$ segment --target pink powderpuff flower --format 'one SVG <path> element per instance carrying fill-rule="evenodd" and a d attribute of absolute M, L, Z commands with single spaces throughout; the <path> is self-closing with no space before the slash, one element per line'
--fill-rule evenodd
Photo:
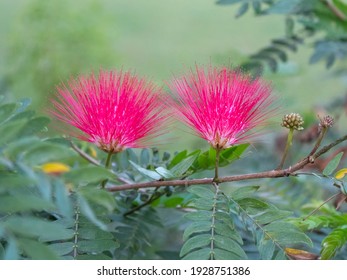
<path fill-rule="evenodd" d="M 263 126 L 274 111 L 272 104 L 274 103 L 275 97 L 271 94 L 272 90 L 270 85 L 259 78 L 252 80 L 251 77 L 239 71 L 228 69 L 224 67 L 220 68 L 215 68 L 211 66 L 206 70 L 202 67 L 197 66 L 195 73 L 192 69 L 187 76 L 173 80 L 169 86 L 172 91 L 177 95 L 177 99 L 172 102 L 176 116 L 182 121 L 195 130 L 199 136 L 206 140 L 216 149 L 221 150 L 242 142 L 247 142 L 257 134 L 252 130 L 257 127 Z"/>
<path fill-rule="evenodd" d="M 92 142 L 101 149 L 109 153 L 114 153 L 119 152 L 127 148 L 140 147 L 144 147 L 148 145 L 148 140 L 163 133 L 162 128 L 167 116 L 162 114 L 163 108 L 161 97 L 161 91 L 151 83 L 139 78 L 129 72 L 101 71 L 97 77 L 93 74 L 86 76 L 81 75 L 76 79 L 72 79 L 68 82 L 68 86 L 63 84 L 57 87 L 57 91 L 52 101 L 53 107 L 50 111 L 56 118 L 72 127 L 71 134 L 85 141 Z"/>

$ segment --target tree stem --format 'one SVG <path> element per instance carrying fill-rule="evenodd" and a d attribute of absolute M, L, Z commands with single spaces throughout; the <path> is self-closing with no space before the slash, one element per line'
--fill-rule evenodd
<path fill-rule="evenodd" d="M 285 160 L 288 154 L 289 150 L 292 145 L 293 136 L 294 130 L 292 127 L 289 131 L 285 148 L 281 161 L 278 167 L 277 166 L 277 170 L 279 170 L 283 168 Z"/>
<path fill-rule="evenodd" d="M 112 149 L 108 154 L 107 157 L 105 164 L 105 168 L 109 169 L 111 164 L 111 160 L 113 153 Z M 103 181 L 102 182 L 101 187 L 104 188 L 105 188 L 106 184 L 108 180 L 106 179 Z"/>
<path fill-rule="evenodd" d="M 272 170 L 256 173 L 252 173 L 239 175 L 227 176 L 218 178 L 219 183 L 228 182 L 247 180 L 255 179 L 268 178 L 276 178 L 292 176 L 297 176 L 296 172 L 302 169 L 307 165 L 313 163 L 315 159 L 326 153 L 334 147 L 343 142 L 347 140 L 347 135 L 344 136 L 325 146 L 320 149 L 311 156 L 307 156 L 290 167 L 285 169 L 277 170 Z M 134 189 L 139 189 L 156 187 L 169 186 L 185 186 L 207 184 L 212 184 L 215 180 L 212 178 L 204 178 L 200 179 L 183 179 L 163 181 L 156 181 L 137 183 L 118 185 L 108 187 L 107 190 L 111 192 Z"/>
<path fill-rule="evenodd" d="M 213 181 L 218 183 L 219 177 L 219 167 L 220 155 L 221 149 L 217 148 L 216 149 L 216 153 L 215 168 L 215 175 Z"/>

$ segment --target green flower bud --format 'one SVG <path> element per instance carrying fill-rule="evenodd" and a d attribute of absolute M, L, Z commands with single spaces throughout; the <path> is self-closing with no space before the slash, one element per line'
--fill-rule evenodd
<path fill-rule="evenodd" d="M 298 131 L 305 129 L 301 126 L 304 124 L 303 118 L 297 113 L 289 113 L 291 114 L 286 114 L 282 119 L 282 121 L 281 126 L 285 127 L 289 129 L 300 130 Z"/>

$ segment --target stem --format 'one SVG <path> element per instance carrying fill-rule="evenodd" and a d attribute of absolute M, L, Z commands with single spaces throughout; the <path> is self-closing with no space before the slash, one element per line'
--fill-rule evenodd
<path fill-rule="evenodd" d="M 218 178 L 218 183 L 238 181 L 255 179 L 270 178 L 276 178 L 292 176 L 298 176 L 295 172 L 301 170 L 307 165 L 312 163 L 318 158 L 322 155 L 326 153 L 334 147 L 343 142 L 347 140 L 347 135 L 344 136 L 325 146 L 320 149 L 311 156 L 307 156 L 290 167 L 285 169 L 277 170 L 271 170 L 263 172 L 255 173 L 244 174 L 240 175 L 228 176 Z M 108 191 L 113 192 L 132 189 L 137 189 L 157 187 L 166 186 L 185 186 L 207 184 L 212 184 L 215 180 L 212 178 L 204 178 L 202 179 L 198 179 L 158 181 L 154 181 L 148 182 L 127 184 L 111 186 L 107 188 Z"/>
<path fill-rule="evenodd" d="M 72 142 L 70 142 L 70 144 L 73 150 L 75 150 L 80 156 L 88 161 L 93 164 L 97 166 L 100 166 L 100 163 L 96 160 L 80 149 Z"/>
<path fill-rule="evenodd" d="M 254 219 L 251 216 L 244 208 L 242 208 L 240 204 L 235 201 L 231 196 L 230 199 L 247 217 L 249 219 L 261 230 L 264 234 L 265 235 L 281 250 L 285 252 L 285 248 L 282 247 L 269 233 L 265 230 L 261 224 L 260 224 Z"/>
<path fill-rule="evenodd" d="M 215 167 L 215 175 L 213 181 L 218 183 L 219 179 L 219 166 L 220 156 L 221 148 L 220 150 L 217 146 L 216 150 L 216 154 Z"/>
<path fill-rule="evenodd" d="M 75 222 L 74 237 L 73 254 L 73 258 L 75 259 L 77 258 L 78 250 L 78 238 L 79 220 L 79 209 L 78 205 L 76 205 L 75 210 Z"/>
<path fill-rule="evenodd" d="M 327 127 L 323 127 L 317 139 L 316 143 L 314 147 L 308 156 L 310 156 L 314 154 L 318 149 L 323 139 L 326 134 L 327 130 L 328 130 Z"/>
<path fill-rule="evenodd" d="M 105 164 L 105 168 L 110 169 L 112 154 L 113 156 L 113 150 L 109 151 Z M 109 179 L 104 179 L 106 180 L 102 181 L 101 187 L 104 188 L 105 188 L 106 184 L 108 180 Z"/>
<path fill-rule="evenodd" d="M 292 142 L 294 130 L 292 127 L 289 131 L 286 144 L 285 149 L 283 154 L 282 159 L 278 167 L 277 166 L 277 170 L 282 169 L 286 158 L 289 150 L 292 145 Z"/>
<path fill-rule="evenodd" d="M 158 187 L 148 200 L 141 204 L 131 209 L 123 214 L 124 218 L 125 217 L 132 214 L 137 211 L 138 211 L 144 207 L 150 204 L 154 201 L 158 199 L 167 193 L 163 192 L 165 193 L 158 193 L 157 190 L 159 189 Z"/>
<path fill-rule="evenodd" d="M 340 192 L 337 193 L 327 199 L 320 205 L 306 216 L 303 220 L 304 221 L 314 214 L 315 213 L 323 206 L 328 202 L 340 194 Z"/>
<path fill-rule="evenodd" d="M 346 21 L 347 19 L 346 15 L 335 6 L 334 3 L 331 2 L 331 0 L 322 0 L 327 6 L 334 14 L 336 17 L 343 21 Z"/>
<path fill-rule="evenodd" d="M 211 248 L 210 255 L 210 259 L 214 260 L 214 244 L 215 226 L 215 218 L 217 210 L 216 208 L 217 206 L 217 202 L 219 190 L 219 184 L 215 182 L 213 182 L 213 186 L 214 186 L 216 191 L 215 192 L 214 199 L 213 197 L 214 202 L 212 210 L 211 230 L 211 239 L 210 250 Z"/>

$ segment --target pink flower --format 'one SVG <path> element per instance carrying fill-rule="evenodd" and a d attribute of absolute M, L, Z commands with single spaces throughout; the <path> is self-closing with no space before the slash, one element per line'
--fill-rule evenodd
<path fill-rule="evenodd" d="M 213 68 L 211 65 L 206 72 L 204 68 L 197 66 L 195 73 L 192 69 L 187 76 L 173 81 L 170 86 L 171 90 L 177 95 L 177 100 L 172 103 L 177 117 L 197 132 L 199 136 L 206 140 L 216 149 L 224 149 L 242 142 L 246 142 L 256 135 L 252 129 L 264 125 L 274 111 L 271 105 L 273 104 L 274 98 L 271 94 L 271 86 L 260 79 L 252 80 L 250 77 L 238 71 L 230 70 L 226 68 Z"/>
<path fill-rule="evenodd" d="M 54 108 L 50 111 L 56 118 L 72 127 L 72 135 L 86 141 L 93 143 L 103 150 L 109 152 L 119 152 L 126 148 L 139 147 L 143 147 L 147 145 L 149 140 L 160 134 L 163 123 L 167 118 L 165 115 L 161 114 L 163 108 L 161 100 L 161 92 L 151 83 L 137 77 L 129 72 L 101 71 L 97 77 L 93 74 L 86 76 L 80 76 L 76 79 L 72 79 L 68 82 L 68 86 L 64 85 L 57 87 L 57 92 L 55 97 L 52 101 Z"/>

